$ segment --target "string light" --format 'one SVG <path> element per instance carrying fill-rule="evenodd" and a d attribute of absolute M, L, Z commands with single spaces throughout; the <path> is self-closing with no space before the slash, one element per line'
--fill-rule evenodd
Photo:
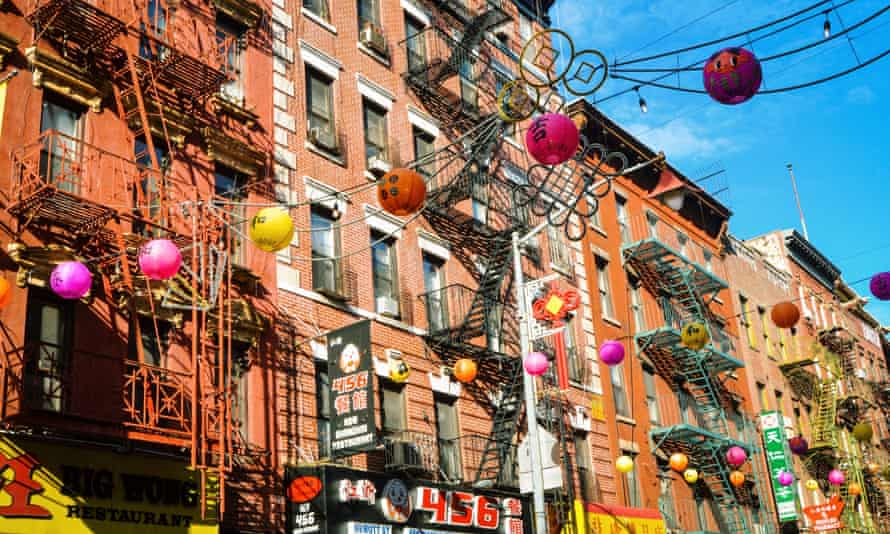
<path fill-rule="evenodd" d="M 639 98 L 638 101 L 639 106 L 642 113 L 648 113 L 648 106 L 646 101 L 639 92 L 640 86 L 634 86 L 634 90 L 637 94 Z"/>
<path fill-rule="evenodd" d="M 823 26 L 823 37 L 826 39 L 830 38 L 831 34 L 831 24 L 829 18 L 829 14 L 826 10 L 825 15 L 825 20 Z"/>

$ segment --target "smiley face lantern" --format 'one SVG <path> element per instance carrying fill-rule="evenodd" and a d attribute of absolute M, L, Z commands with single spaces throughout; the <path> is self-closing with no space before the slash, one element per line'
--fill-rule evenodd
<path fill-rule="evenodd" d="M 693 322 L 684 326 L 681 332 L 681 341 L 684 346 L 695 351 L 701 350 L 709 342 L 709 334 L 706 328 L 701 323 Z"/>
<path fill-rule="evenodd" d="M 249 230 L 249 235 L 252 241 L 261 249 L 268 252 L 276 252 L 290 245 L 294 234 L 293 222 L 286 210 L 280 207 L 269 207 L 260 210 L 251 220 Z"/>
<path fill-rule="evenodd" d="M 410 374 L 411 370 L 408 364 L 400 356 L 398 357 L 388 356 L 389 378 L 392 382 L 399 384 L 406 382 Z"/>
<path fill-rule="evenodd" d="M 727 47 L 713 54 L 706 63 L 703 70 L 703 76 L 704 88 L 713 99 L 723 104 L 736 105 L 747 101 L 755 95 L 759 89 L 762 81 L 762 71 L 760 63 L 753 53 L 743 48 L 737 47 Z"/>

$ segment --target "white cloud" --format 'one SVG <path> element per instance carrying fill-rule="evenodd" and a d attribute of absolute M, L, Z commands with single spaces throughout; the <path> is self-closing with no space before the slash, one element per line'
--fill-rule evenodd
<path fill-rule="evenodd" d="M 678 119 L 666 125 L 651 130 L 645 124 L 628 124 L 625 128 L 635 135 L 655 151 L 663 151 L 669 160 L 684 159 L 697 160 L 711 157 L 719 153 L 723 154 L 737 151 L 743 148 L 738 139 L 718 136 L 697 124 L 684 119 Z"/>
<path fill-rule="evenodd" d="M 875 94 L 869 86 L 857 86 L 848 90 L 846 98 L 848 102 L 855 104 L 870 104 L 875 98 Z"/>

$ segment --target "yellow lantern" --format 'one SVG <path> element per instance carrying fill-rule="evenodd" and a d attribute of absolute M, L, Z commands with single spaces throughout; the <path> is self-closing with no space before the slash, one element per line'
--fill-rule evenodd
<path fill-rule="evenodd" d="M 805 486 L 806 489 L 812 491 L 816 491 L 819 489 L 819 485 L 817 481 L 813 479 L 810 479 L 806 481 Z"/>
<path fill-rule="evenodd" d="M 289 214 L 283 207 L 268 207 L 260 210 L 251 220 L 249 231 L 250 239 L 261 249 L 268 252 L 276 252 L 291 244 L 294 232 L 293 222 Z"/>
<path fill-rule="evenodd" d="M 617 470 L 622 473 L 628 473 L 634 469 L 634 462 L 631 457 L 626 455 L 622 455 L 616 459 L 615 465 Z"/>
<path fill-rule="evenodd" d="M 694 484 L 698 481 L 699 477 L 699 472 L 695 469 L 691 469 L 691 468 L 684 471 L 683 476 L 685 481 L 689 484 Z"/>
<path fill-rule="evenodd" d="M 684 346 L 690 349 L 698 351 L 702 349 L 709 341 L 709 334 L 705 326 L 700 323 L 694 322 L 685 325 L 681 331 L 681 341 Z"/>
<path fill-rule="evenodd" d="M 389 359 L 389 378 L 394 382 L 400 384 L 406 382 L 410 374 L 411 370 L 408 364 L 403 359 Z"/>

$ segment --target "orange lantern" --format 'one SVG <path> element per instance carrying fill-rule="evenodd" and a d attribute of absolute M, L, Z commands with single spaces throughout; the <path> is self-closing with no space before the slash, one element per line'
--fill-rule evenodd
<path fill-rule="evenodd" d="M 395 168 L 378 180 L 378 199 L 381 206 L 388 213 L 398 216 L 406 216 L 417 212 L 423 205 L 426 194 L 426 187 L 422 176 L 412 169 L 402 168 Z"/>
<path fill-rule="evenodd" d="M 688 458 L 685 454 L 681 453 L 675 453 L 671 455 L 669 462 L 672 469 L 677 472 L 683 472 L 687 468 L 688 464 Z"/>
<path fill-rule="evenodd" d="M 476 362 L 467 358 L 461 358 L 455 363 L 453 371 L 455 378 L 462 383 L 469 383 L 475 379 L 478 370 Z"/>
<path fill-rule="evenodd" d="M 780 328 L 791 328 L 796 325 L 800 318 L 800 310 L 794 303 L 785 301 L 774 305 L 771 311 L 771 318 L 774 324 Z"/>
<path fill-rule="evenodd" d="M 731 472 L 729 477 L 731 484 L 735 487 L 740 487 L 744 484 L 745 480 L 745 475 L 741 472 L 736 470 Z"/>
<path fill-rule="evenodd" d="M 0 308 L 5 307 L 8 303 L 11 297 L 11 288 L 9 282 L 4 278 L 0 278 Z"/>
<path fill-rule="evenodd" d="M 850 482 L 852 483 L 848 484 L 847 489 L 849 495 L 857 496 L 861 494 L 862 493 L 862 489 L 860 485 L 859 484 L 855 482 Z"/>

